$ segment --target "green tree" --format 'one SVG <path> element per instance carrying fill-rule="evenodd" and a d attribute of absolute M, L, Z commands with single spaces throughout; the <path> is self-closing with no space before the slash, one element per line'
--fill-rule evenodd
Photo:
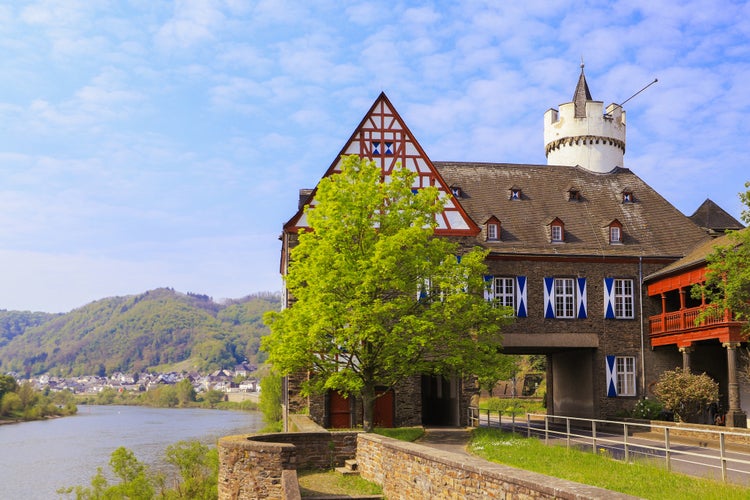
<path fill-rule="evenodd" d="M 2 399 L 3 395 L 10 392 L 14 392 L 18 389 L 18 384 L 14 377 L 10 375 L 0 375 L 0 399 Z"/>
<path fill-rule="evenodd" d="M 736 320 L 746 322 L 743 329 L 746 334 L 750 334 L 750 286 L 750 229 L 745 229 L 738 231 L 729 231 L 726 238 L 727 244 L 716 247 L 706 259 L 707 263 L 706 277 L 703 283 L 695 285 L 692 290 L 693 297 L 698 298 L 705 297 L 707 302 L 713 306 L 703 311 L 696 321 L 700 322 L 726 310 L 732 311 Z M 746 207 L 742 212 L 741 218 L 746 224 L 750 224 L 750 181 L 744 184 L 748 190 L 744 193 L 740 193 L 739 197 Z"/>
<path fill-rule="evenodd" d="M 39 392 L 34 388 L 32 384 L 28 382 L 23 382 L 19 387 L 16 392 L 20 398 L 22 410 L 26 410 L 31 409 L 38 401 L 40 396 Z"/>
<path fill-rule="evenodd" d="M 9 392 L 5 394 L 0 399 L 0 416 L 12 416 L 18 412 L 22 409 L 22 403 L 20 398 L 16 392 Z"/>
<path fill-rule="evenodd" d="M 175 384 L 176 394 L 179 406 L 185 406 L 190 403 L 195 401 L 196 396 L 196 392 L 190 380 L 186 378 Z"/>
<path fill-rule="evenodd" d="M 221 391 L 212 389 L 205 392 L 202 396 L 202 400 L 208 403 L 211 408 L 212 408 L 216 405 L 224 400 L 226 395 Z"/>
<path fill-rule="evenodd" d="M 364 429 L 371 432 L 376 386 L 392 387 L 409 376 L 425 373 L 471 373 L 475 367 L 495 362 L 501 338 L 498 330 L 509 314 L 504 308 L 494 307 L 483 298 L 486 250 L 474 249 L 465 253 L 455 243 L 433 235 L 444 204 L 435 186 L 412 192 L 416 174 L 398 166 L 384 183 L 381 170 L 372 162 L 353 156 L 343 157 L 341 172 L 322 179 L 317 188 L 314 209 L 305 208 L 309 230 L 300 231 L 298 245 L 293 249 L 285 284 L 297 302 L 280 312 L 270 312 L 263 316 L 272 333 L 263 339 L 263 348 L 269 352 L 269 361 L 283 375 L 310 370 L 314 375 L 303 386 L 304 393 L 332 390 L 361 397 L 364 409 Z"/>
<path fill-rule="evenodd" d="M 710 403 L 717 401 L 719 396 L 719 387 L 717 382 L 704 373 L 698 375 L 679 369 L 663 372 L 654 387 L 654 392 L 665 408 L 673 412 L 682 421 L 694 421 Z"/>
<path fill-rule="evenodd" d="M 218 452 L 216 448 L 211 448 L 196 441 L 181 441 L 168 447 L 165 453 L 166 461 L 178 469 L 181 480 L 174 490 L 165 494 L 165 498 L 200 500 L 209 500 L 217 498 L 218 492 L 217 486 L 218 480 Z"/>
<path fill-rule="evenodd" d="M 155 498 L 154 486 L 155 478 L 150 475 L 146 465 L 137 460 L 133 452 L 123 447 L 119 447 L 111 455 L 109 464 L 114 476 L 120 480 L 118 484 L 110 485 L 101 468 L 98 468 L 97 473 L 91 480 L 91 487 L 79 486 L 59 489 L 58 493 L 64 494 L 75 493 L 76 500 L 125 499 L 134 499 L 143 500 Z"/>
<path fill-rule="evenodd" d="M 259 382 L 261 388 L 259 406 L 263 415 L 263 419 L 266 424 L 274 424 L 282 420 L 282 377 L 277 373 L 272 371 Z"/>

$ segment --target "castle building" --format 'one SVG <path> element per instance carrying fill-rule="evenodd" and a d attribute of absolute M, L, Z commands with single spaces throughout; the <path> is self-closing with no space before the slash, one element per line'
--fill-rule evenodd
<path fill-rule="evenodd" d="M 447 200 L 435 234 L 457 240 L 463 248 L 487 247 L 487 296 L 513 307 L 516 321 L 503 328 L 503 352 L 510 354 L 544 354 L 547 359 L 547 408 L 551 414 L 591 418 L 613 417 L 631 409 L 665 370 L 684 365 L 684 358 L 677 346 L 655 348 L 648 318 L 665 314 L 661 300 L 650 298 L 643 281 L 683 258 L 696 247 L 712 240 L 707 231 L 684 215 L 624 165 L 626 138 L 625 111 L 618 105 L 593 100 L 582 68 L 572 100 L 544 114 L 545 165 L 432 161 L 385 94 L 379 95 L 323 176 L 338 172 L 342 155 L 356 154 L 375 161 L 387 176 L 398 162 L 418 174 L 415 189 L 435 185 Z M 375 417 L 382 425 L 465 425 L 469 401 L 477 389 L 469 377 L 446 378 L 425 376 L 392 389 L 379 402 Z M 327 426 L 349 426 L 361 423 L 361 404 L 334 394 L 300 399 L 293 376 L 286 385 L 288 409 L 309 408 L 312 418 Z M 281 269 L 284 274 L 299 229 L 305 226 L 304 205 L 314 206 L 315 190 L 301 190 L 299 209 L 283 227 Z M 727 363 L 718 381 L 728 384 Z"/>

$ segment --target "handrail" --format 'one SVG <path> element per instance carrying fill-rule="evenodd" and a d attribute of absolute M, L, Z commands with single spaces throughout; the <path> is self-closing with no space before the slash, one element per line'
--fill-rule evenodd
<path fill-rule="evenodd" d="M 573 446 L 591 450 L 595 453 L 607 453 L 610 457 L 629 462 L 641 457 L 664 459 L 667 470 L 673 470 L 676 464 L 698 465 L 712 469 L 720 469 L 722 480 L 727 483 L 729 472 L 750 475 L 750 461 L 730 455 L 726 448 L 727 437 L 750 438 L 749 434 L 727 430 L 719 430 L 626 421 L 619 421 L 527 413 L 525 420 L 515 419 L 520 412 L 511 415 L 495 410 L 488 410 L 469 407 L 469 426 L 503 427 L 509 425 L 502 417 L 510 417 L 511 431 L 524 430 L 527 437 L 538 436 L 548 444 L 557 440 L 569 448 Z M 693 448 L 675 445 L 679 433 L 696 434 L 701 445 Z M 640 438 L 636 436 L 639 431 L 652 437 Z M 744 465 L 746 470 L 738 469 Z"/>

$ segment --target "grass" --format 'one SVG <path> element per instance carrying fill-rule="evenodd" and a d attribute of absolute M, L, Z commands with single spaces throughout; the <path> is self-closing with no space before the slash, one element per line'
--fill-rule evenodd
<path fill-rule="evenodd" d="M 425 433 L 424 428 L 420 427 L 406 427 L 402 428 L 376 428 L 372 431 L 377 434 L 408 442 L 413 442 L 422 437 Z"/>
<path fill-rule="evenodd" d="M 708 479 L 698 478 L 668 471 L 656 465 L 643 462 L 626 463 L 604 456 L 558 446 L 548 446 L 536 438 L 526 438 L 496 429 L 478 428 L 473 431 L 469 451 L 490 461 L 577 482 L 654 500 L 690 499 L 719 500 L 748 499 L 750 490 L 736 485 L 729 485 Z"/>
<path fill-rule="evenodd" d="M 343 475 L 334 471 L 306 471 L 304 472 L 298 472 L 298 479 L 300 487 L 300 493 L 303 498 L 320 496 L 341 495 L 357 496 L 370 495 L 382 495 L 382 488 L 376 484 L 368 481 L 356 475 Z"/>
<path fill-rule="evenodd" d="M 534 399 L 520 399 L 491 397 L 481 399 L 478 407 L 482 410 L 490 410 L 493 412 L 500 411 L 505 415 L 523 415 L 527 413 L 546 413 L 546 408 L 544 408 L 542 401 Z"/>

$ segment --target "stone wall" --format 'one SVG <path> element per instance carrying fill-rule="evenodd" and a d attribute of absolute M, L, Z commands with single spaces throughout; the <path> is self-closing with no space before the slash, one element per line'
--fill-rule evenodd
<path fill-rule="evenodd" d="M 285 498 L 283 484 L 284 471 L 289 471 L 309 469 L 327 469 L 343 466 L 345 460 L 356 456 L 357 432 L 329 432 L 283 433 L 256 435 L 239 435 L 223 437 L 218 442 L 219 460 L 219 499 L 233 500 L 275 498 Z"/>
<path fill-rule="evenodd" d="M 363 478 L 382 485 L 384 494 L 389 500 L 436 499 L 479 499 L 494 498 L 617 499 L 636 498 L 631 496 L 485 461 L 475 457 L 446 452 L 413 443 L 408 443 L 372 434 L 359 434 L 358 439 L 357 455 L 358 467 Z"/>
<path fill-rule="evenodd" d="M 340 466 L 347 459 L 356 457 L 362 477 L 381 485 L 388 499 L 480 499 L 493 498 L 622 499 L 634 497 L 485 461 L 480 458 L 438 450 L 414 443 L 409 443 L 373 434 L 346 432 L 310 432 L 277 434 L 228 436 L 219 440 L 219 500 L 282 499 L 300 498 L 296 480 L 296 470 L 321 468 L 328 469 L 333 465 Z"/>

